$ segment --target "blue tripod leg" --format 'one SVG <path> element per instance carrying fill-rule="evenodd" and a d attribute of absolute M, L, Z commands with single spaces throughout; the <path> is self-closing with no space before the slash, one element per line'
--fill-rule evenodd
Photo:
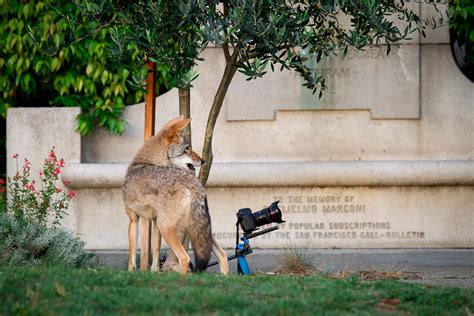
<path fill-rule="evenodd" d="M 241 274 L 246 275 L 250 275 L 251 273 L 250 269 L 247 262 L 245 258 L 245 256 L 239 256 L 237 257 L 238 261 L 238 273 Z"/>

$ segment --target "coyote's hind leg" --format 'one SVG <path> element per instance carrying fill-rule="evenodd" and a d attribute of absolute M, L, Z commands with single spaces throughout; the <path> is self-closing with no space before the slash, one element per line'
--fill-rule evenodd
<path fill-rule="evenodd" d="M 223 248 L 219 245 L 215 237 L 213 237 L 212 240 L 213 246 L 212 250 L 213 252 L 216 256 L 219 263 L 220 270 L 223 275 L 228 275 L 229 271 L 229 268 L 227 255 Z"/>
<path fill-rule="evenodd" d="M 175 254 L 178 259 L 179 263 L 179 274 L 185 274 L 187 273 L 190 261 L 190 258 L 186 250 L 182 244 L 181 239 L 178 235 L 175 228 L 165 228 L 161 227 L 160 231 L 163 237 L 171 249 Z"/>

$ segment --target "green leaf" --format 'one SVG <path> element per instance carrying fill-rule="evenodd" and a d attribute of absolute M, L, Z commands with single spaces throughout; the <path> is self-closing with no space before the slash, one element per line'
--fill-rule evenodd
<path fill-rule="evenodd" d="M 103 72 L 100 66 L 96 68 L 94 72 L 93 77 L 92 77 L 94 81 L 98 79 L 102 74 Z"/>
<path fill-rule="evenodd" d="M 122 80 L 126 80 L 128 77 L 130 73 L 130 71 L 124 68 L 122 71 L 121 77 L 122 75 Z"/>
<path fill-rule="evenodd" d="M 108 74 L 107 70 L 104 70 L 102 73 L 101 77 L 101 81 L 103 85 L 105 85 L 108 79 Z"/>
<path fill-rule="evenodd" d="M 93 64 L 89 63 L 88 62 L 86 69 L 86 75 L 90 77 L 92 73 L 94 70 Z"/>
<path fill-rule="evenodd" d="M 33 11 L 33 4 L 30 3 L 26 3 L 23 7 L 23 8 L 22 12 L 25 18 L 29 18 L 30 14 L 31 15 Z"/>
<path fill-rule="evenodd" d="M 81 92 L 83 88 L 84 84 L 84 82 L 82 78 L 78 77 L 77 77 L 75 81 L 75 83 L 74 87 L 76 92 Z"/>
<path fill-rule="evenodd" d="M 23 57 L 19 57 L 18 61 L 17 59 L 16 67 L 16 71 L 17 75 L 20 75 L 22 71 L 22 66 L 24 62 L 24 58 Z"/>
<path fill-rule="evenodd" d="M 60 35 L 56 33 L 53 37 L 54 44 L 56 48 L 59 48 L 61 45 L 61 39 Z"/>
<path fill-rule="evenodd" d="M 6 77 L 4 76 L 0 76 L 0 90 L 4 91 L 7 90 L 8 85 L 7 81 L 8 82 Z M 1 97 L 0 99 L 1 101 Z"/>
<path fill-rule="evenodd" d="M 55 72 L 59 69 L 61 65 L 60 64 L 60 60 L 56 57 L 52 59 L 51 64 L 51 71 Z"/>
<path fill-rule="evenodd" d="M 32 89 L 31 88 L 30 83 L 32 78 L 31 77 L 29 74 L 26 74 L 23 78 L 22 83 L 22 87 L 23 89 L 28 91 Z"/>

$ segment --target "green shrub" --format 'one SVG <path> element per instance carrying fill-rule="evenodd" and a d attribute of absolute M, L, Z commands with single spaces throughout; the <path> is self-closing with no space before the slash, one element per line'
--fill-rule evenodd
<path fill-rule="evenodd" d="M 13 177 L 8 179 L 8 193 L 10 198 L 6 208 L 0 208 L 0 265 L 46 265 L 79 266 L 89 265 L 93 255 L 84 251 L 85 243 L 71 233 L 59 227 L 61 219 L 66 215 L 66 211 L 70 201 L 74 196 L 74 191 L 66 192 L 57 184 L 61 170 L 64 166 L 64 160 L 57 158 L 53 148 L 44 163 L 42 170 L 39 175 L 41 187 L 36 188 L 37 185 L 34 180 L 30 180 L 30 162 L 26 158 L 20 173 L 18 166 L 18 154 L 13 156 L 17 164 L 17 172 Z M 4 187 L 0 187 L 2 194 L 1 202 L 5 201 L 4 192 Z"/>
<path fill-rule="evenodd" d="M 97 126 L 103 127 L 112 133 L 119 134 L 123 132 L 124 123 L 121 117 L 125 105 L 141 102 L 144 95 L 143 91 L 126 85 L 130 77 L 129 62 L 125 61 L 119 62 L 108 55 L 112 41 L 110 35 L 111 29 L 105 28 L 81 41 L 71 45 L 75 36 L 70 32 L 68 19 L 50 6 L 64 4 L 64 9 L 78 13 L 78 9 L 73 2 L 52 0 L 37 1 L 12 1 L 0 0 L 0 64 L 0 114 L 5 116 L 8 108 L 14 106 L 80 106 L 82 111 L 77 120 L 77 129 L 82 134 L 87 134 Z M 157 87 L 167 85 L 166 76 L 167 70 L 159 66 Z M 88 23 L 84 23 L 84 32 L 95 27 Z M 133 47 L 129 47 L 132 51 L 139 52 Z"/>
<path fill-rule="evenodd" d="M 2 212 L 0 215 L 0 265 L 14 266 L 27 265 L 46 265 L 51 266 L 55 265 L 75 267 L 86 266 L 90 264 L 93 254 L 84 251 L 84 247 L 85 243 L 71 233 L 61 228 L 56 228 L 46 227 L 38 222 L 37 220 L 21 221 L 16 218 L 9 212 Z"/>

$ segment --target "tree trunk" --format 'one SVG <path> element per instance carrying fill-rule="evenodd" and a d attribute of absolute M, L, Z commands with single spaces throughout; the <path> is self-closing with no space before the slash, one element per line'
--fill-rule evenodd
<path fill-rule="evenodd" d="M 238 58 L 238 50 L 234 48 L 234 52 L 230 58 L 226 58 L 226 66 L 219 87 L 217 91 L 208 117 L 203 148 L 202 157 L 205 162 L 201 167 L 199 175 L 199 179 L 204 186 L 206 185 L 210 172 L 213 159 L 212 146 L 212 141 L 214 128 L 229 86 L 237 69 L 236 62 Z M 226 52 L 227 47 L 225 47 L 223 52 Z"/>
<path fill-rule="evenodd" d="M 155 134 L 155 108 L 156 96 L 155 92 L 156 82 L 156 63 L 149 60 L 147 64 L 148 70 L 147 79 L 147 92 L 145 98 L 145 114 L 144 135 L 144 139 L 146 140 Z M 140 270 L 148 270 L 150 265 L 150 259 L 149 255 L 151 252 L 151 231 L 152 233 L 151 221 L 142 217 L 140 220 L 141 223 L 140 232 L 141 247 L 140 252 Z"/>
<path fill-rule="evenodd" d="M 179 114 L 184 116 L 186 118 L 190 118 L 190 89 L 189 87 L 187 88 L 180 88 L 178 89 L 179 97 Z M 192 145 L 191 140 L 191 124 L 189 124 L 184 130 L 184 139 L 190 146 Z"/>

